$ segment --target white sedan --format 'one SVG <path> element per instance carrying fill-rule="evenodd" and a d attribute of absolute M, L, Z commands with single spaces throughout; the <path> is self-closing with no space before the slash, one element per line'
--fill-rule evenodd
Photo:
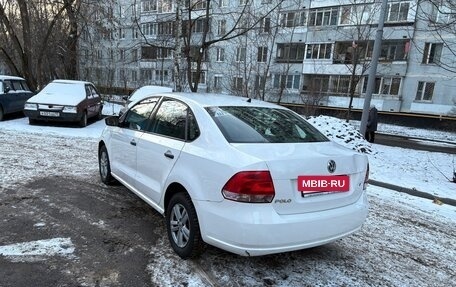
<path fill-rule="evenodd" d="M 103 182 L 110 185 L 116 179 L 165 216 L 168 236 L 171 246 L 180 257 L 187 258 L 199 255 L 207 244 L 244 256 L 256 256 L 302 249 L 325 244 L 346 236 L 360 229 L 366 218 L 368 211 L 366 188 L 368 177 L 368 161 L 366 156 L 332 142 L 295 112 L 275 104 L 234 96 L 202 94 L 169 93 L 155 95 L 144 99 L 135 104 L 120 117 L 111 117 L 106 119 L 107 126 L 101 136 L 98 147 L 100 175 Z"/>

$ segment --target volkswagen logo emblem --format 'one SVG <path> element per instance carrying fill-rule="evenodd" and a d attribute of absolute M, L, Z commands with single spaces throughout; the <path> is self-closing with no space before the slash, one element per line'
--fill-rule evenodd
<path fill-rule="evenodd" d="M 327 168 L 329 172 L 330 173 L 334 173 L 336 169 L 336 164 L 334 160 L 330 160 L 329 162 L 328 160 Z"/>

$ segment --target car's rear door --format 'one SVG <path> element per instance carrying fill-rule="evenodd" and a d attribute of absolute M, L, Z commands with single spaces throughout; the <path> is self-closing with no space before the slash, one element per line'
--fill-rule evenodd
<path fill-rule="evenodd" d="M 112 133 L 110 150 L 111 166 L 111 171 L 131 186 L 135 186 L 137 163 L 137 146 L 141 137 L 146 129 L 149 125 L 150 117 L 158 101 L 158 98 L 151 98 L 140 102 L 130 109 L 120 123 L 121 128 L 115 128 Z"/>
<path fill-rule="evenodd" d="M 163 99 L 154 116 L 148 132 L 144 133 L 139 140 L 137 147 L 137 163 L 136 188 L 154 202 L 158 204 L 165 186 L 166 180 L 169 174 L 179 157 L 185 143 L 186 133 L 186 126 L 189 109 L 184 103 L 173 99 Z"/>

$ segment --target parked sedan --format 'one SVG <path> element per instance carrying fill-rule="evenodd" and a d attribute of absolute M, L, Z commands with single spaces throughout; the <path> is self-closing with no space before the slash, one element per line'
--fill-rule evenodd
<path fill-rule="evenodd" d="M 8 76 L 0 75 L 0 121 L 2 121 L 5 114 L 8 114 L 23 111 L 25 102 L 31 97 L 33 96 L 33 92 L 29 88 L 24 78 L 13 76 Z"/>
<path fill-rule="evenodd" d="M 101 136 L 98 148 L 100 177 L 107 185 L 117 180 L 165 216 L 168 236 L 171 246 L 180 257 L 187 258 L 199 255 L 204 249 L 206 243 L 243 256 L 255 256 L 296 250 L 325 244 L 346 236 L 360 229 L 366 218 L 368 210 L 366 191 L 368 176 L 368 161 L 366 156 L 332 142 L 299 115 L 288 109 L 269 103 L 240 97 L 202 94 L 169 93 L 148 97 L 136 103 L 120 117 L 111 117 L 106 119 L 107 126 Z"/>
<path fill-rule="evenodd" d="M 103 106 L 101 98 L 93 84 L 89 82 L 69 80 L 54 80 L 47 85 L 39 93 L 28 100 L 25 105 L 24 112 L 29 119 L 30 124 L 34 124 L 38 121 L 55 121 L 76 122 L 82 127 L 86 126 L 89 118 L 96 117 L 101 119 Z"/>

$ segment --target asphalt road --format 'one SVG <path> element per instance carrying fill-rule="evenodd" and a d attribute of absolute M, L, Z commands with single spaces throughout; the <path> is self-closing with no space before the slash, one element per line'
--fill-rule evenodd
<path fill-rule="evenodd" d="M 390 146 L 399 147 L 417 150 L 421 150 L 433 152 L 438 152 L 452 154 L 456 154 L 456 142 L 443 141 L 439 141 L 423 139 L 413 137 L 401 136 L 385 134 L 377 133 L 375 137 L 375 143 L 378 144 Z"/>

